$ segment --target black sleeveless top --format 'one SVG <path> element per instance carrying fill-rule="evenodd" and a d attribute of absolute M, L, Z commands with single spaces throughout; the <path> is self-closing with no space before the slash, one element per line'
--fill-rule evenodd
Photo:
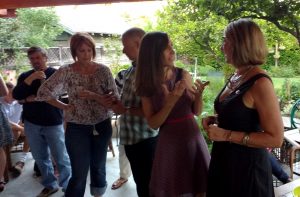
<path fill-rule="evenodd" d="M 268 156 L 268 151 L 264 148 L 260 148 L 248 147 L 234 143 L 214 141 L 212 148 L 208 179 L 207 197 L 217 197 L 221 196 L 228 197 L 274 197 L 273 183 L 272 176 L 271 167 Z M 244 131 L 253 132 L 261 132 L 262 130 L 260 126 L 259 117 L 257 110 L 249 108 L 243 104 L 243 96 L 253 85 L 259 78 L 265 77 L 271 80 L 267 75 L 261 73 L 252 77 L 221 101 L 218 99 L 226 86 L 223 89 L 216 99 L 214 103 L 219 122 L 218 126 L 225 129 L 244 132 Z"/>
<path fill-rule="evenodd" d="M 218 116 L 219 127 L 230 130 L 251 132 L 256 131 L 262 131 L 259 123 L 259 118 L 258 113 L 256 109 L 251 109 L 244 105 L 243 101 L 243 97 L 246 92 L 252 87 L 256 80 L 262 77 L 266 77 L 271 80 L 267 75 L 261 73 L 252 77 L 245 82 L 221 101 L 219 100 L 221 94 L 224 90 L 226 86 L 224 87 L 215 100 L 214 104 L 215 110 Z"/>

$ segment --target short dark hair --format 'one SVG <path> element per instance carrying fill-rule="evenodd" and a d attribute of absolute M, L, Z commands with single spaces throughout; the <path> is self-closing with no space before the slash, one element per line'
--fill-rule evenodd
<path fill-rule="evenodd" d="M 76 51 L 83 43 L 88 45 L 88 46 L 92 48 L 93 56 L 93 60 L 96 56 L 96 51 L 95 46 L 96 48 L 95 42 L 91 35 L 87 34 L 89 33 L 81 32 L 79 32 L 75 34 L 71 37 L 70 44 L 71 54 L 74 60 L 75 61 L 76 61 L 77 55 L 76 56 Z"/>
<path fill-rule="evenodd" d="M 141 38 L 145 35 L 145 31 L 143 29 L 135 27 L 131 28 L 126 31 L 122 34 L 122 38 L 128 37 L 133 38 L 131 37 L 136 37 Z"/>
<path fill-rule="evenodd" d="M 28 57 L 34 53 L 39 52 L 44 56 L 47 57 L 47 53 L 46 50 L 40 47 L 36 46 L 34 46 L 30 47 L 27 51 L 27 55 Z"/>

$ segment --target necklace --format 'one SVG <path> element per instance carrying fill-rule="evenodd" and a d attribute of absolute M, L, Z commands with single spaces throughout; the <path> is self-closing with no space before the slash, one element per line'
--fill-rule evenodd
<path fill-rule="evenodd" d="M 238 88 L 242 83 L 248 74 L 254 67 L 255 66 L 248 66 L 250 67 L 246 68 L 245 72 L 241 74 L 240 74 L 236 72 L 230 78 L 227 84 L 227 87 L 232 91 Z"/>

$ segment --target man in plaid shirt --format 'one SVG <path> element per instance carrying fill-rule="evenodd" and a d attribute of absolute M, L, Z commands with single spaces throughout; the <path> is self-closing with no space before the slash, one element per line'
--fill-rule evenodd
<path fill-rule="evenodd" d="M 131 28 L 122 35 L 123 51 L 132 62 L 132 66 L 124 72 L 124 83 L 121 95 L 121 101 L 123 105 L 122 107 L 120 119 L 120 143 L 124 145 L 126 154 L 131 166 L 134 180 L 136 184 L 138 196 L 141 197 L 149 197 L 149 185 L 156 144 L 158 131 L 150 128 L 147 123 L 142 110 L 141 98 L 135 94 L 135 72 L 136 70 L 135 63 L 138 56 L 139 46 L 142 39 L 145 33 L 141 28 Z"/>

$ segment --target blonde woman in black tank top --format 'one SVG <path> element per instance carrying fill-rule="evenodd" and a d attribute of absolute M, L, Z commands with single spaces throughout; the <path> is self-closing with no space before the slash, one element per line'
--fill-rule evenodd
<path fill-rule="evenodd" d="M 270 197 L 274 196 L 271 168 L 268 157 L 267 147 L 280 147 L 283 140 L 283 126 L 279 106 L 272 82 L 268 76 L 259 66 L 263 64 L 268 52 L 265 43 L 263 34 L 257 24 L 250 20 L 246 19 L 240 19 L 229 24 L 225 30 L 224 41 L 222 47 L 227 63 L 231 64 L 236 70 L 234 74 L 229 78 L 225 86 L 216 98 L 214 105 L 217 116 L 213 116 L 203 119 L 203 126 L 207 132 L 210 139 L 214 141 L 211 156 L 211 161 L 209 169 L 208 188 L 207 197 L 217 197 L 221 196 L 240 197 Z"/>

